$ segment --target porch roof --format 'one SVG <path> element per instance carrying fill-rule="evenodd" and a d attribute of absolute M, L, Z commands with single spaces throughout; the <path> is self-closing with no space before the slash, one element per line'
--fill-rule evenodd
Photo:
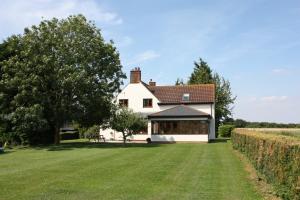
<path fill-rule="evenodd" d="M 148 118 L 169 118 L 190 117 L 192 118 L 199 117 L 212 118 L 210 117 L 212 116 L 207 113 L 194 109 L 184 105 L 181 105 L 168 109 L 155 113 L 148 115 Z"/>

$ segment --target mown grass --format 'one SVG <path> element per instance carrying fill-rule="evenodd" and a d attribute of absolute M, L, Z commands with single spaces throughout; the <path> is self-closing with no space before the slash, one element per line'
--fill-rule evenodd
<path fill-rule="evenodd" d="M 101 144 L 87 143 L 82 142 L 69 142 L 56 146 L 48 146 L 16 148 L 9 150 L 5 153 L 0 155 L 0 199 L 6 200 L 15 199 L 114 199 L 222 199 L 233 200 L 262 199 L 248 179 L 248 175 L 243 165 L 233 152 L 231 145 L 225 141 L 216 143 L 202 144 L 129 144 L 125 148 L 118 144 Z"/>

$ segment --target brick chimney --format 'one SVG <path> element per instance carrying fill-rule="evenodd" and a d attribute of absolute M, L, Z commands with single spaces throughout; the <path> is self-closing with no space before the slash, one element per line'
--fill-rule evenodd
<path fill-rule="evenodd" d="M 130 71 L 130 83 L 140 83 L 141 81 L 141 71 L 139 67 L 137 67 L 133 69 Z"/>
<path fill-rule="evenodd" d="M 149 84 L 149 86 L 156 86 L 156 82 L 152 81 L 152 79 L 150 79 Z"/>

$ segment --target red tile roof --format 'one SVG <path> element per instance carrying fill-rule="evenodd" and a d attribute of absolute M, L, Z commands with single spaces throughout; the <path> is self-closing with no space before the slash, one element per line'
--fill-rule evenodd
<path fill-rule="evenodd" d="M 191 85 L 169 86 L 150 86 L 146 84 L 144 85 L 157 97 L 160 102 L 159 104 L 184 104 L 207 103 L 211 103 L 215 102 L 215 88 L 214 84 L 199 84 Z M 189 101 L 184 101 L 183 102 L 182 97 L 184 93 L 188 93 L 190 97 Z"/>

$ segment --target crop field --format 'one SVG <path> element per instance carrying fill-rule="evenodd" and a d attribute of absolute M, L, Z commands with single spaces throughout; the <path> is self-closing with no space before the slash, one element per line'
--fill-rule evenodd
<path fill-rule="evenodd" d="M 245 130 L 249 130 L 253 131 L 266 133 L 276 135 L 278 135 L 291 136 L 300 138 L 300 129 L 296 128 L 245 128 Z"/>

